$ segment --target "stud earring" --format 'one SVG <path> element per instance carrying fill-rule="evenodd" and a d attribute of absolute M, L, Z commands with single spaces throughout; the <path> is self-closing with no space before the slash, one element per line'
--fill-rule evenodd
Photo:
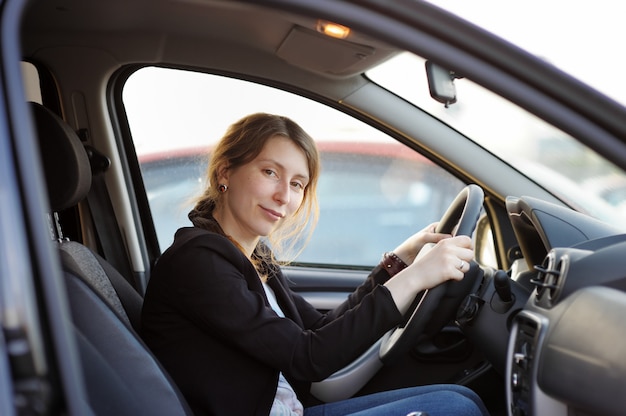
<path fill-rule="evenodd" d="M 218 191 L 221 193 L 225 193 L 227 191 L 228 187 L 228 186 L 224 184 L 220 184 L 218 187 Z"/>

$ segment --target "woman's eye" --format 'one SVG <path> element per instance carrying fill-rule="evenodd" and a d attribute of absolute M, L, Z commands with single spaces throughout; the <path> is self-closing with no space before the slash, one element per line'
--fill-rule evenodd
<path fill-rule="evenodd" d="M 298 182 L 292 182 L 292 186 L 297 189 L 300 190 L 304 189 L 304 185 L 302 183 Z"/>
<path fill-rule="evenodd" d="M 265 169 L 265 174 L 269 176 L 276 176 L 276 172 L 272 171 L 274 170 L 269 169 Z"/>

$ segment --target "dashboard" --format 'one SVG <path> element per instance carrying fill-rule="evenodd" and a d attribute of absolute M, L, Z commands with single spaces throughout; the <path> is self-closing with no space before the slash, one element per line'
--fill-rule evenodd
<path fill-rule="evenodd" d="M 479 343 L 496 369 L 505 374 L 509 414 L 513 416 L 538 415 L 560 416 L 582 414 L 620 415 L 624 413 L 623 399 L 626 395 L 626 361 L 623 356 L 626 346 L 626 234 L 620 229 L 569 209 L 530 197 L 509 197 L 506 201 L 506 208 L 522 254 L 521 259 L 527 266 L 515 273 L 497 271 L 487 272 L 479 289 L 472 295 L 475 305 L 461 309 L 474 311 L 458 319 L 466 332 Z"/>

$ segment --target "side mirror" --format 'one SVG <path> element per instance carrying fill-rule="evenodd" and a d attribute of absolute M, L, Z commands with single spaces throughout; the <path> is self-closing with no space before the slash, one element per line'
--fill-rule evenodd
<path fill-rule="evenodd" d="M 446 69 L 430 61 L 426 61 L 425 65 L 429 88 L 431 97 L 437 101 L 444 104 L 446 108 L 457 101 L 456 90 L 453 80 L 463 78 L 454 72 L 454 71 Z"/>

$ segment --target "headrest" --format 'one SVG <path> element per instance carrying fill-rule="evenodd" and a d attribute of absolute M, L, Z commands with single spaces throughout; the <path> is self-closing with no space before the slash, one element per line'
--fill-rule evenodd
<path fill-rule="evenodd" d="M 83 144 L 74 130 L 58 116 L 40 104 L 30 102 L 36 124 L 42 161 L 44 166 L 44 172 L 50 200 L 50 205 L 53 212 L 58 212 L 75 205 L 87 196 L 91 186 L 92 174 L 89 159 Z"/>

